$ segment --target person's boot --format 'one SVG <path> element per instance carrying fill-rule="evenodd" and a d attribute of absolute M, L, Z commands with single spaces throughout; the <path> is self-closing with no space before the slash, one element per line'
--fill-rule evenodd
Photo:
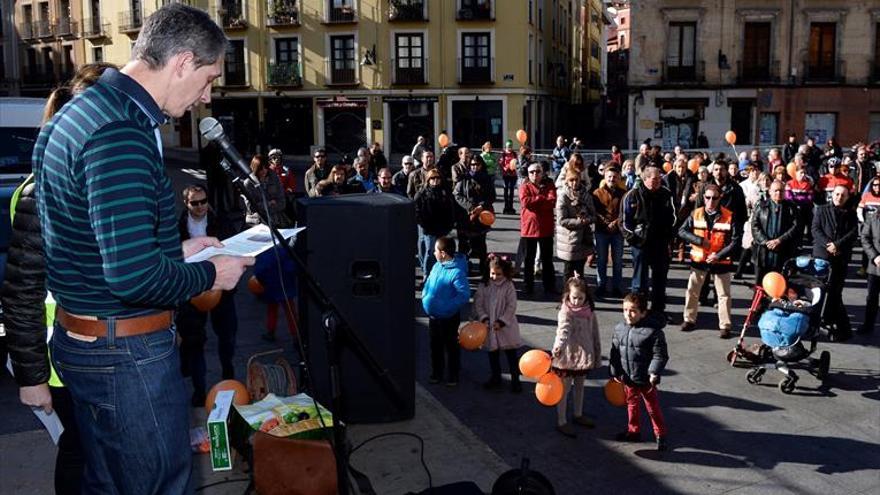
<path fill-rule="evenodd" d="M 502 384 L 500 369 L 500 361 L 499 350 L 488 352 L 491 373 L 490 378 L 487 382 L 482 385 L 485 390 L 497 390 L 501 388 Z"/>
<path fill-rule="evenodd" d="M 517 351 L 514 349 L 505 350 L 509 370 L 511 375 L 511 392 L 517 394 L 522 393 L 522 383 L 521 385 L 518 363 Z"/>

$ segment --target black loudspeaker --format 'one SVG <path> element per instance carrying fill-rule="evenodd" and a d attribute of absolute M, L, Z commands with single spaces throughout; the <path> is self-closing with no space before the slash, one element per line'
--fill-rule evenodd
<path fill-rule="evenodd" d="M 340 357 L 343 411 L 333 413 L 348 423 L 371 423 L 403 420 L 414 417 L 415 393 L 415 220 L 413 203 L 405 197 L 393 194 L 356 194 L 300 200 L 298 207 L 299 223 L 307 228 L 297 239 L 296 247 L 309 271 L 342 315 L 399 387 L 405 407 L 400 410 L 390 399 L 378 381 L 348 347 L 344 347 Z M 332 405 L 326 340 L 321 311 L 300 279 L 299 300 L 301 328 L 310 363 L 311 383 L 309 387 L 313 396 L 330 409 Z"/>

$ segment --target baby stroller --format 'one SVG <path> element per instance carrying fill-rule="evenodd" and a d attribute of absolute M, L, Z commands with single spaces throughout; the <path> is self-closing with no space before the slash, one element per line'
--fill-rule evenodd
<path fill-rule="evenodd" d="M 813 374 L 822 382 L 827 377 L 830 364 L 830 352 L 822 351 L 818 359 L 810 358 L 816 350 L 819 335 L 824 332 L 821 322 L 827 295 L 826 286 L 830 272 L 827 261 L 804 256 L 787 261 L 783 267 L 783 275 L 787 281 L 786 295 L 770 303 L 759 319 L 758 326 L 763 344 L 761 354 L 770 357 L 769 362 L 756 364 L 745 376 L 749 384 L 759 384 L 768 369 L 776 369 L 785 375 L 778 385 L 781 392 L 788 394 L 793 392 L 799 378 L 794 369 L 804 369 Z"/>

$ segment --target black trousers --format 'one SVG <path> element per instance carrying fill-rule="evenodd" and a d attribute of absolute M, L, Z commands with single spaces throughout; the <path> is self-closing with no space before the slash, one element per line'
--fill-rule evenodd
<path fill-rule="evenodd" d="M 503 351 L 505 354 L 511 376 L 511 382 L 518 382 L 520 374 L 518 364 L 517 349 L 508 349 Z M 501 376 L 500 351 L 497 350 L 488 352 L 491 373 L 490 380 L 493 382 L 501 382 Z"/>
<path fill-rule="evenodd" d="M 461 314 L 457 313 L 449 318 L 429 318 L 429 331 L 432 371 L 431 378 L 442 380 L 448 363 L 448 373 L 447 377 L 449 382 L 457 382 L 459 378 L 460 364 L 460 350 L 457 337 Z"/>
<path fill-rule="evenodd" d="M 524 281 L 527 291 L 532 291 L 534 287 L 534 268 L 538 245 L 540 245 L 541 253 L 541 262 L 542 278 L 545 292 L 555 292 L 555 273 L 553 263 L 553 237 L 532 238 L 528 237 L 524 238 L 525 244 Z"/>
<path fill-rule="evenodd" d="M 880 276 L 869 274 L 867 276 L 867 286 L 868 292 L 866 302 L 865 316 L 861 331 L 866 332 L 872 332 L 875 325 L 878 308 L 878 302 L 880 302 Z"/>
<path fill-rule="evenodd" d="M 486 240 L 487 233 L 473 235 L 471 234 L 463 234 L 459 235 L 459 252 L 463 253 L 469 260 L 474 258 L 478 259 L 480 272 L 483 282 L 487 282 L 489 278 L 488 255 Z"/>
<path fill-rule="evenodd" d="M 845 281 L 848 261 L 851 257 L 851 253 L 839 255 L 831 264 L 831 273 L 828 286 L 828 293 L 823 317 L 826 322 L 835 324 L 835 337 L 848 337 L 852 332 L 850 320 L 842 299 L 842 293 Z"/>
<path fill-rule="evenodd" d="M 59 439 L 54 475 L 54 481 L 55 493 L 59 495 L 80 495 L 85 465 L 85 457 L 80 440 L 79 429 L 74 414 L 74 406 L 72 397 L 68 389 L 64 387 L 50 387 L 50 391 L 54 410 L 58 417 L 64 429 Z"/>

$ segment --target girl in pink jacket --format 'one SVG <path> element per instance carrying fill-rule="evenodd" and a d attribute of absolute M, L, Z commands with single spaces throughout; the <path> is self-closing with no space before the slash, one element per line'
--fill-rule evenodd
<path fill-rule="evenodd" d="M 504 350 L 511 376 L 511 391 L 518 394 L 522 390 L 519 375 L 517 349 L 522 345 L 516 314 L 517 303 L 516 292 L 513 281 L 513 268 L 510 262 L 493 254 L 489 254 L 489 281 L 478 287 L 474 297 L 473 309 L 477 320 L 487 325 L 489 332 L 484 345 L 488 350 L 491 373 L 490 380 L 483 385 L 488 391 L 502 387 L 500 360 L 500 352 Z"/>
<path fill-rule="evenodd" d="M 558 316 L 558 326 L 552 352 L 551 370 L 561 377 L 564 387 L 563 397 L 557 405 L 557 430 L 564 435 L 572 438 L 576 436 L 573 426 L 567 420 L 567 403 L 569 392 L 574 388 L 574 413 L 573 422 L 588 428 L 594 427 L 594 423 L 583 414 L 584 379 L 589 370 L 597 368 L 601 363 L 601 348 L 597 318 L 594 312 L 594 303 L 584 279 L 576 275 L 566 282 L 562 303 Z"/>

